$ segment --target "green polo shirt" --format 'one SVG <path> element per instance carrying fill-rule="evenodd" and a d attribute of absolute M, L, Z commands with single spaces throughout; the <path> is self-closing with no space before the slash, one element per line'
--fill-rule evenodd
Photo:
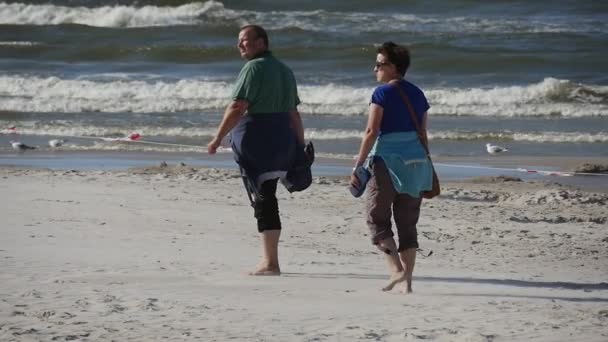
<path fill-rule="evenodd" d="M 249 61 L 244 65 L 239 74 L 232 96 L 232 100 L 244 100 L 249 101 L 248 114 L 288 112 L 295 109 L 300 102 L 297 92 L 297 87 L 294 75 L 291 69 L 274 57 L 269 50 L 261 55 Z"/>

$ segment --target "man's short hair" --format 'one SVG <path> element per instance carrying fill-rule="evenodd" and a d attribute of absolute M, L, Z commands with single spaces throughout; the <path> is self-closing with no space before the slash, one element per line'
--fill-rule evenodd
<path fill-rule="evenodd" d="M 256 35 L 256 39 L 259 38 L 263 40 L 265 45 L 268 50 L 269 46 L 269 41 L 267 33 L 265 29 L 258 25 L 254 25 L 252 24 L 250 25 L 246 25 L 242 27 L 241 27 L 240 31 L 242 31 L 246 29 L 250 29 L 253 30 Z"/>
<path fill-rule="evenodd" d="M 390 41 L 384 43 L 377 49 L 377 53 L 384 55 L 390 63 L 394 65 L 399 73 L 404 76 L 408 69 L 410 65 L 410 53 L 408 48 L 404 46 L 396 44 Z"/>

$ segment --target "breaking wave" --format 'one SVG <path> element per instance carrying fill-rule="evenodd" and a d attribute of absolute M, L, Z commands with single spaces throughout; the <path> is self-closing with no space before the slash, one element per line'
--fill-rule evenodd
<path fill-rule="evenodd" d="M 65 112 L 154 113 L 171 112 L 222 111 L 229 102 L 233 84 L 223 81 L 196 79 L 185 79 L 172 81 L 159 79 L 135 80 L 128 77 L 85 79 L 64 79 L 57 77 L 46 77 L 0 76 L 0 110 L 22 112 Z M 588 117 L 608 115 L 608 87 L 580 84 L 565 80 L 547 78 L 540 82 L 524 86 L 464 89 L 460 88 L 433 88 L 424 90 L 431 105 L 429 115 L 457 116 L 461 115 L 495 117 Z M 302 104 L 299 108 L 302 113 L 316 115 L 365 115 L 373 88 L 326 84 L 322 85 L 303 85 L 298 88 Z"/>
<path fill-rule="evenodd" d="M 123 5 L 92 7 L 75 7 L 52 5 L 35 5 L 20 3 L 0 3 L 0 24 L 27 25 L 49 25 L 76 24 L 100 27 L 123 28 L 186 25 L 219 25 L 237 27 L 247 23 L 257 23 L 271 30 L 289 29 L 293 28 L 315 32 L 442 32 L 465 33 L 554 33 L 577 32 L 608 32 L 608 24 L 599 20 L 582 18 L 575 23 L 550 21 L 537 18 L 487 18 L 471 16 L 463 16 L 447 17 L 431 15 L 422 15 L 317 10 L 305 11 L 270 11 L 262 12 L 247 10 L 233 10 L 225 7 L 223 3 L 216 1 L 186 3 L 175 7 L 147 5 L 143 6 Z"/>

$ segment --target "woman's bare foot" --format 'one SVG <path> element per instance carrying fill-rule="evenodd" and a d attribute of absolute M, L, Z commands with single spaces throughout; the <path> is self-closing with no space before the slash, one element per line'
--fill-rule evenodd
<path fill-rule="evenodd" d="M 389 282 L 386 286 L 382 288 L 382 291 L 389 291 L 393 289 L 395 285 L 406 280 L 406 274 L 403 270 L 402 272 L 396 272 L 391 275 Z"/>
<path fill-rule="evenodd" d="M 281 274 L 280 269 L 279 267 L 269 266 L 258 266 L 255 271 L 247 273 L 251 276 L 278 276 Z"/>
<path fill-rule="evenodd" d="M 399 291 L 404 294 L 408 294 L 413 292 L 412 287 L 412 282 L 410 277 L 409 280 L 406 276 L 406 281 L 405 281 L 401 283 Z"/>

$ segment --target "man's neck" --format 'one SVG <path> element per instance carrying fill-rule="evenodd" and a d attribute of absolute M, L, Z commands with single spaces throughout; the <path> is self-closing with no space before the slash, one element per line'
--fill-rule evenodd
<path fill-rule="evenodd" d="M 270 50 L 264 50 L 260 52 L 255 55 L 248 60 L 252 60 L 258 58 L 259 58 L 268 53 L 270 53 Z"/>

